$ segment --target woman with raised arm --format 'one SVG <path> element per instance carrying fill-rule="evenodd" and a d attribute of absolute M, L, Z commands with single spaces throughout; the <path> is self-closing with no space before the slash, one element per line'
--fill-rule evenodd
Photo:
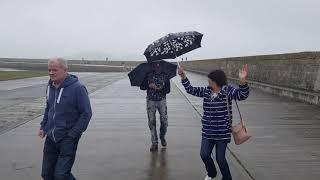
<path fill-rule="evenodd" d="M 200 155 L 205 165 L 207 172 L 206 180 L 211 180 L 218 175 L 211 155 L 215 145 L 216 149 L 216 159 L 223 178 L 223 180 L 232 180 L 232 178 L 225 155 L 227 146 L 231 139 L 232 113 L 232 100 L 240 101 L 246 99 L 249 94 L 249 87 L 246 81 L 246 79 L 248 72 L 248 66 L 246 65 L 239 70 L 239 75 L 240 83 L 237 88 L 227 84 L 227 78 L 223 70 L 214 70 L 208 74 L 208 87 L 193 87 L 186 75 L 182 67 L 178 68 L 178 73 L 181 77 L 183 85 L 188 94 L 203 98 L 202 134 L 202 138 Z M 230 118 L 228 116 L 228 111 L 227 104 L 229 104 Z"/>

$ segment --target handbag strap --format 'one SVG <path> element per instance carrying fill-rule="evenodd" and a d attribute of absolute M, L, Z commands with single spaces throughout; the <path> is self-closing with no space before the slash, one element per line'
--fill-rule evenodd
<path fill-rule="evenodd" d="M 228 92 L 226 92 L 226 96 L 227 108 L 228 113 L 229 121 L 231 121 L 230 111 L 229 106 L 229 99 Z M 239 113 L 240 121 L 244 127 L 244 124 L 240 110 L 238 104 L 236 100 L 233 101 L 235 101 L 238 112 Z M 232 97 L 231 100 L 232 102 Z"/>

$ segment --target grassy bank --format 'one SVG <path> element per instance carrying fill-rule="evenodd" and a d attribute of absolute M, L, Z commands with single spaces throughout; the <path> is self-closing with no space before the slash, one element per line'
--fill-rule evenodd
<path fill-rule="evenodd" d="M 48 72 L 46 71 L 0 71 L 0 81 L 9 80 L 19 79 L 26 78 L 36 77 L 43 76 L 47 76 L 48 74 Z"/>

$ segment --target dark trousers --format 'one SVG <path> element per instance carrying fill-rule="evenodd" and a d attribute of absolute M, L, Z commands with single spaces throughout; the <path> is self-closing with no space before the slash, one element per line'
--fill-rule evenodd
<path fill-rule="evenodd" d="M 228 163 L 225 156 L 227 145 L 228 143 L 225 141 L 218 141 L 206 139 L 202 138 L 201 148 L 200 155 L 205 165 L 208 175 L 209 176 L 213 178 L 217 176 L 217 171 L 213 160 L 211 155 L 213 150 L 214 146 L 216 146 L 216 160 L 218 164 L 220 170 L 223 177 L 223 180 L 232 180 L 232 179 L 229 168 Z"/>
<path fill-rule="evenodd" d="M 44 180 L 76 180 L 76 178 L 72 175 L 71 170 L 74 163 L 78 144 L 79 140 L 79 138 L 74 138 L 67 136 L 60 141 L 56 143 L 48 137 L 46 138 L 44 146 L 43 155 L 43 159 L 41 176 L 42 176 Z"/>

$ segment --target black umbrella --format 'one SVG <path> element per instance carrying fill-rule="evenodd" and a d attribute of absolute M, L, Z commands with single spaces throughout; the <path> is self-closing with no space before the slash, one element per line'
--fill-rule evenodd
<path fill-rule="evenodd" d="M 140 64 L 128 74 L 131 84 L 131 86 L 140 86 L 143 82 L 148 73 L 151 73 L 152 71 L 152 63 L 143 63 L 141 64 Z M 170 79 L 176 76 L 177 65 L 164 61 L 163 61 L 152 62 L 154 63 L 159 63 L 161 71 L 167 74 L 169 79 Z"/>
<path fill-rule="evenodd" d="M 200 33 L 195 31 L 191 31 L 189 32 L 171 33 L 159 39 L 148 46 L 144 53 L 149 63 L 150 62 L 165 59 L 174 59 L 179 56 L 195 49 L 201 47 L 201 41 L 203 36 L 204 35 Z"/>

